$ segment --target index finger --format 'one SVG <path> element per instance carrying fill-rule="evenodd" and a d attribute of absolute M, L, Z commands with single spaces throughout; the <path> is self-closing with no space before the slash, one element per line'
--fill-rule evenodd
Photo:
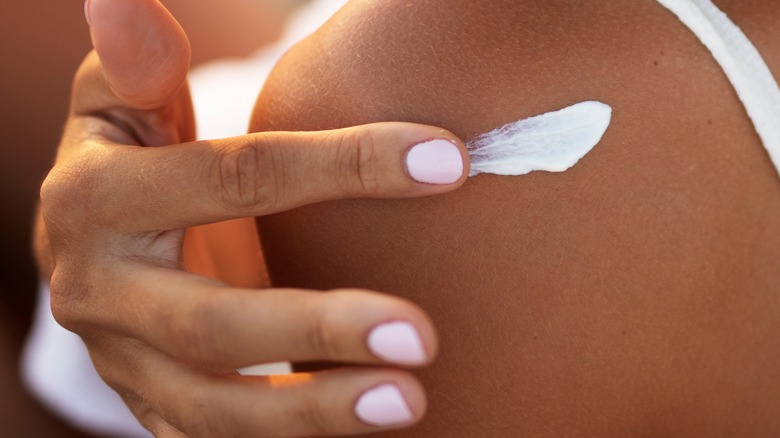
<path fill-rule="evenodd" d="M 80 159 L 72 160 L 55 169 L 43 185 L 42 197 L 68 202 L 61 207 L 90 212 L 89 224 L 116 232 L 139 233 L 177 229 L 243 217 L 267 215 L 322 201 L 360 197 L 381 198 L 417 197 L 445 193 L 461 186 L 468 174 L 468 154 L 462 142 L 452 134 L 439 128 L 406 123 L 381 123 L 323 132 L 284 132 L 258 133 L 227 139 L 195 142 L 160 148 L 147 148 L 95 143 L 83 153 Z M 65 195 L 79 192 L 78 200 Z"/>

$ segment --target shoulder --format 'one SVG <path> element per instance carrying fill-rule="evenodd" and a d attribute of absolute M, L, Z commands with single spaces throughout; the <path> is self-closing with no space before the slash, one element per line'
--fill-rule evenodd
<path fill-rule="evenodd" d="M 271 275 L 277 285 L 326 289 L 346 285 L 393 291 L 427 308 L 452 343 L 442 342 L 441 369 L 424 375 L 439 412 L 433 412 L 420 435 L 487 424 L 504 430 L 565 431 L 567 426 L 592 431 L 594 421 L 604 421 L 604 430 L 641 425 L 678 431 L 694 430 L 706 420 L 714 432 L 737 424 L 759 431 L 757 424 L 776 424 L 777 388 L 740 380 L 747 362 L 766 372 L 776 369 L 778 354 L 766 355 L 779 330 L 776 316 L 780 245 L 780 184 L 735 91 L 716 62 L 691 32 L 656 1 L 617 0 L 353 1 L 316 34 L 288 54 L 274 72 L 258 103 L 253 126 L 255 130 L 316 130 L 387 120 L 408 121 L 442 126 L 468 140 L 505 123 L 588 100 L 604 101 L 613 108 L 613 123 L 601 143 L 573 169 L 561 174 L 534 173 L 520 178 L 478 176 L 450 195 L 422 200 L 344 201 L 309 207 L 260 220 Z M 774 31 L 756 10 L 771 8 L 763 0 L 716 1 L 744 29 L 777 73 L 778 39 L 765 38 Z M 739 395 L 762 400 L 760 413 L 752 402 L 716 424 L 708 420 L 719 406 L 733 406 L 741 396 L 712 389 L 709 383 L 725 375 L 737 383 Z M 496 416 L 487 419 L 453 401 L 469 398 Z M 622 400 L 639 394 L 641 400 L 626 413 Z M 492 382 L 473 378 L 475 360 Z M 530 414 L 521 418 L 502 411 L 508 405 Z M 748 337 L 762 341 L 735 353 Z M 593 415 L 586 406 L 599 406 L 608 416 Z M 717 372 L 702 368 L 701 363 L 721 363 Z M 649 377 L 660 384 L 657 391 L 645 385 Z M 707 403 L 688 404 L 692 393 Z M 684 419 L 664 412 L 687 412 Z"/>
<path fill-rule="evenodd" d="M 517 0 L 482 2 L 467 0 L 433 0 L 412 2 L 351 0 L 328 24 L 287 54 L 268 81 L 252 125 L 257 129 L 319 129 L 391 119 L 439 124 L 466 138 L 501 124 L 511 111 L 513 119 L 567 106 L 577 100 L 593 99 L 616 102 L 658 102 L 669 104 L 684 90 L 698 105 L 707 102 L 715 89 L 717 98 L 732 91 L 714 60 L 682 24 L 656 1 L 600 0 L 589 2 Z M 733 5 L 736 14 L 746 17 L 749 27 L 768 27 L 765 20 L 755 23 L 761 15 L 752 12 L 760 7 Z M 476 122 L 472 128 L 460 122 L 463 117 Z M 762 44 L 762 52 L 778 49 Z"/>

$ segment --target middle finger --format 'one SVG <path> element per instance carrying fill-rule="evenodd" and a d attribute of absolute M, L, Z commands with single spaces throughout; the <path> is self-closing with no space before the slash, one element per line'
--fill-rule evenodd
<path fill-rule="evenodd" d="M 351 290 L 324 292 L 283 289 L 254 290 L 229 288 L 191 274 L 141 264 L 116 275 L 114 292 L 94 297 L 89 308 L 79 311 L 92 323 L 111 326 L 119 333 L 142 340 L 175 357 L 207 366 L 238 367 L 284 361 L 323 361 L 369 363 L 389 363 L 408 366 L 429 364 L 437 352 L 437 339 L 431 321 L 419 307 L 403 299 L 367 291 Z"/>

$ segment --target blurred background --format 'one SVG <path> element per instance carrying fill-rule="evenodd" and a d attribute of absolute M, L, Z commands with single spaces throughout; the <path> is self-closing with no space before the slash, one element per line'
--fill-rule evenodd
<path fill-rule="evenodd" d="M 18 377 L 18 362 L 20 350 L 29 325 L 36 295 L 37 279 L 31 248 L 32 223 L 40 185 L 52 163 L 54 154 L 67 114 L 71 82 L 78 65 L 91 48 L 81 0 L 30 0 L 4 3 L 0 17 L 0 58 L 4 67 L 0 71 L 0 204 L 0 354 L 0 436 L 27 437 L 59 437 L 84 436 L 50 415 L 35 401 L 25 393 Z M 290 11 L 306 0 L 164 0 L 165 4 L 178 19 L 190 37 L 193 49 L 193 65 L 224 57 L 244 57 L 277 38 Z"/>

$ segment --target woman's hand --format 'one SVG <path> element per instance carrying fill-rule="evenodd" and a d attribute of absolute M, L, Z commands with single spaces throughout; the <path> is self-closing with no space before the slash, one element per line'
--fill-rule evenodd
<path fill-rule="evenodd" d="M 435 128 L 401 123 L 380 124 L 319 133 L 261 133 L 229 139 L 195 142 L 191 103 L 185 81 L 190 49 L 182 29 L 157 0 L 92 0 L 86 3 L 95 51 L 88 56 L 77 74 L 70 114 L 55 165 L 43 185 L 36 246 L 43 275 L 51 277 L 52 309 L 60 324 L 82 336 L 101 377 L 122 396 L 141 423 L 158 436 L 292 436 L 366 433 L 411 425 L 422 417 L 427 402 L 418 380 L 401 368 L 427 365 L 437 353 L 436 337 L 430 319 L 414 304 L 375 292 L 344 290 L 325 293 L 297 290 L 241 290 L 182 271 L 182 240 L 187 227 L 234 218 L 265 215 L 324 200 L 354 197 L 412 197 L 444 193 L 460 186 L 468 172 L 463 144 L 448 132 Z M 247 377 L 236 374 L 236 367 L 280 361 L 328 361 L 365 365 L 318 373 L 271 377 Z"/>

